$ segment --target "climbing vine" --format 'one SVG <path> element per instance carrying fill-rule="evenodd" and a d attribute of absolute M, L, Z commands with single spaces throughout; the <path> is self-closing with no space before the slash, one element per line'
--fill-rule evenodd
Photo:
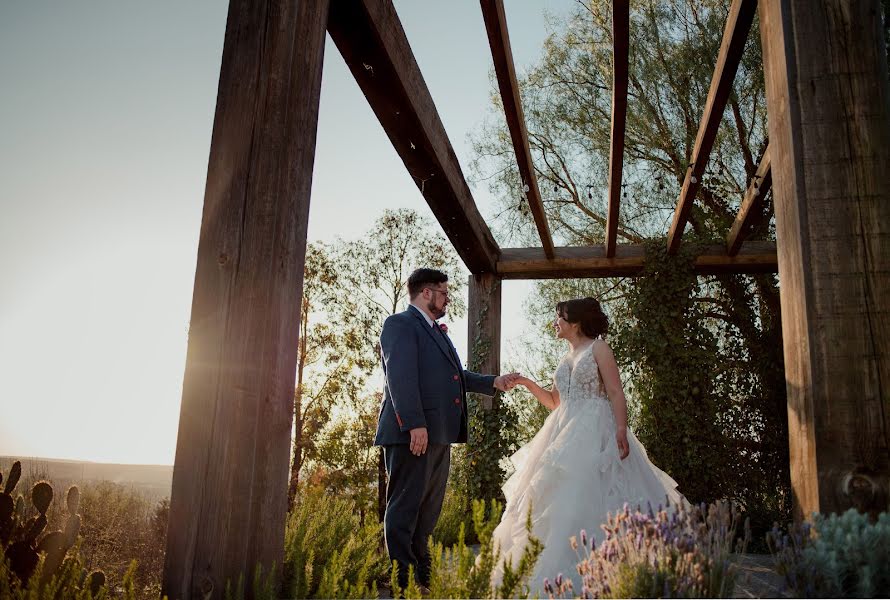
<path fill-rule="evenodd" d="M 616 351 L 635 373 L 630 380 L 638 406 L 636 432 L 654 461 L 677 480 L 684 494 L 692 501 L 710 500 L 724 488 L 725 469 L 718 468 L 726 461 L 726 447 L 717 416 L 722 411 L 721 400 L 714 392 L 715 357 L 718 353 L 717 339 L 703 319 L 703 308 L 696 300 L 699 296 L 699 279 L 694 271 L 695 244 L 684 244 L 677 255 L 668 255 L 663 240 L 654 240 L 647 245 L 646 266 L 642 275 L 629 286 L 626 297 L 630 318 L 618 323 L 614 342 Z"/>
<path fill-rule="evenodd" d="M 624 296 L 626 317 L 618 320 L 611 341 L 627 374 L 627 386 L 636 403 L 634 429 L 653 461 L 677 481 L 682 492 L 692 501 L 709 501 L 728 497 L 741 503 L 760 527 L 789 515 L 790 497 L 787 480 L 787 436 L 777 425 L 785 416 L 772 414 L 784 398 L 781 362 L 768 369 L 761 362 L 774 356 L 776 350 L 746 349 L 736 334 L 717 324 L 743 307 L 720 291 L 730 282 L 722 282 L 718 289 L 694 272 L 694 258 L 702 249 L 696 243 L 684 243 L 677 255 L 668 255 L 664 238 L 647 242 L 645 271 L 627 286 Z"/>
<path fill-rule="evenodd" d="M 464 457 L 462 470 L 459 466 L 457 477 L 462 480 L 467 501 L 474 499 L 488 500 L 495 499 L 503 502 L 502 484 L 506 473 L 501 462 L 515 450 L 517 441 L 512 424 L 515 419 L 509 406 L 503 403 L 498 391 L 493 398 L 471 393 L 468 398 L 469 424 L 469 443 Z M 489 362 L 492 342 L 484 332 L 490 309 L 490 299 L 486 294 L 477 314 L 474 329 L 477 333 L 471 343 L 469 370 L 481 372 Z"/>

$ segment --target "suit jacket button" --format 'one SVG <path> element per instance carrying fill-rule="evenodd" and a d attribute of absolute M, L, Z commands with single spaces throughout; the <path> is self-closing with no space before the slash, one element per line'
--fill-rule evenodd
<path fill-rule="evenodd" d="M 460 400 L 459 398 L 455 398 L 454 400 L 455 404 L 460 404 Z"/>
<path fill-rule="evenodd" d="M 456 373 L 454 376 L 453 374 L 453 380 L 457 381 L 458 379 L 459 381 L 459 377 Z"/>

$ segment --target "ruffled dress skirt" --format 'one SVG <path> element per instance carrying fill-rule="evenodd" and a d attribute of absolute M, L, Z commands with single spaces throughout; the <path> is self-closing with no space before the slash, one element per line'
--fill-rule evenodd
<path fill-rule="evenodd" d="M 503 487 L 506 503 L 504 514 L 493 535 L 501 553 L 501 563 L 507 556 L 516 567 L 528 540 L 526 528 L 527 516 L 531 510 L 532 532 L 545 545 L 528 583 L 533 596 L 541 597 L 545 577 L 553 581 L 559 573 L 573 580 L 576 592 L 581 590 L 577 568 L 579 553 L 570 546 L 570 538 L 584 529 L 590 535 L 602 540 L 603 533 L 600 526 L 606 522 L 609 513 L 616 514 L 626 503 L 633 507 L 684 501 L 673 479 L 650 462 L 643 446 L 628 430 L 629 454 L 623 461 L 619 458 L 614 417 L 608 399 L 595 397 L 564 402 L 550 414 L 535 437 L 510 458 L 515 470 Z M 503 575 L 500 565 L 493 575 L 493 584 L 499 584 Z"/>

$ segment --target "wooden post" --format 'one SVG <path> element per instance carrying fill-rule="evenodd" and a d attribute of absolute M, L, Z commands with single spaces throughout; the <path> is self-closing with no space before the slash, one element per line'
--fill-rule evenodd
<path fill-rule="evenodd" d="M 473 395 L 468 404 L 470 419 L 469 441 L 467 451 L 468 462 L 468 499 L 503 500 L 501 488 L 504 473 L 500 466 L 500 460 L 506 453 L 501 437 L 501 405 L 497 398 L 483 395 Z M 501 296 L 502 281 L 495 273 L 469 275 L 468 327 L 468 366 L 470 370 L 485 374 L 500 374 Z"/>
<path fill-rule="evenodd" d="M 759 9 L 765 73 L 776 219 L 789 425 L 791 473 L 797 519 L 815 512 L 839 512 L 851 507 L 872 511 L 887 510 L 890 461 L 887 436 L 890 431 L 890 220 L 890 98 L 879 0 L 760 0 Z"/>
<path fill-rule="evenodd" d="M 485 374 L 499 374 L 500 364 L 501 304 L 501 281 L 498 275 L 488 273 L 469 276 L 468 329 L 468 364 L 471 370 Z M 483 408 L 490 409 L 494 404 L 492 397 L 483 397 Z"/>
<path fill-rule="evenodd" d="M 269 1 L 232 0 L 229 6 L 209 162 L 198 254 L 172 491 L 162 593 L 178 600 L 223 596 L 228 582 L 235 592 L 239 577 L 244 577 L 246 597 L 251 597 L 253 573 L 259 564 L 265 575 L 282 565 L 295 373 L 310 191 L 313 168 L 328 0 Z"/>

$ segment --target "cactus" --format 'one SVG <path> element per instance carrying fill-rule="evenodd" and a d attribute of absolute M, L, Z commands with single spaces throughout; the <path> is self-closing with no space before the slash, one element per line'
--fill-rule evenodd
<path fill-rule="evenodd" d="M 40 481 L 31 488 L 31 503 L 38 514 L 28 521 L 24 520 L 25 499 L 20 493 L 14 502 L 12 495 L 21 476 L 21 464 L 16 460 L 7 478 L 4 490 L 0 494 L 0 548 L 10 567 L 10 576 L 27 586 L 39 563 L 41 553 L 44 557 L 39 585 L 42 590 L 53 577 L 67 568 L 81 568 L 78 556 L 69 557 L 69 551 L 76 545 L 81 525 L 81 517 L 78 513 L 81 494 L 76 486 L 71 486 L 66 493 L 68 516 L 64 529 L 44 533 L 48 523 L 47 513 L 53 501 L 54 490 L 48 482 Z M 89 588 L 91 595 L 95 597 L 106 584 L 105 574 L 100 571 L 87 572 L 84 568 L 79 577 L 79 591 Z M 68 557 L 75 559 L 75 563 L 65 567 Z M 0 484 L 4 480 L 0 473 Z"/>
<path fill-rule="evenodd" d="M 58 530 L 48 533 L 41 541 L 38 549 L 46 553 L 42 574 L 42 584 L 47 583 L 55 573 L 59 570 L 69 551 L 75 544 L 80 530 L 81 518 L 76 512 L 79 507 L 79 489 L 75 486 L 71 486 L 66 495 L 66 501 L 69 512 L 64 531 Z"/>
<path fill-rule="evenodd" d="M 10 495 L 16 486 L 21 476 L 22 470 L 20 461 L 15 461 L 12 467 L 8 477 L 4 492 Z"/>

